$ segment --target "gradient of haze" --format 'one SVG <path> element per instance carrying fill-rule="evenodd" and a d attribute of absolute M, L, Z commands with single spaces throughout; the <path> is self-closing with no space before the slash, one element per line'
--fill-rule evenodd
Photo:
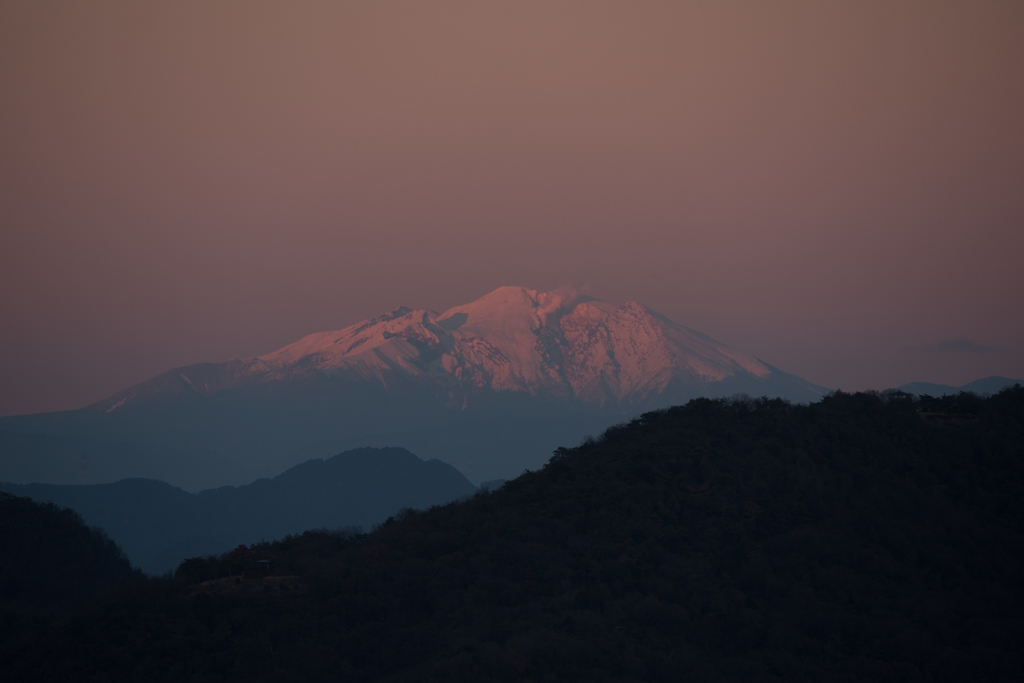
<path fill-rule="evenodd" d="M 263 354 L 316 330 L 337 329 L 401 305 L 442 310 L 509 283 L 545 290 L 572 283 L 608 300 L 636 299 L 680 322 L 816 383 L 845 389 L 884 388 L 915 380 L 959 384 L 987 375 L 1024 375 L 1024 2 L 797 2 L 539 1 L 109 2 L 67 3 L 13 0 L 0 9 L 0 415 L 80 407 L 176 365 Z"/>

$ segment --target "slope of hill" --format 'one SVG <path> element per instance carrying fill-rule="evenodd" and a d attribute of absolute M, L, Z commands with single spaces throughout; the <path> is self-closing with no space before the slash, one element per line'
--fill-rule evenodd
<path fill-rule="evenodd" d="M 959 387 L 948 385 L 937 384 L 929 382 L 913 382 L 899 386 L 898 389 L 905 392 L 919 396 L 923 395 L 938 396 L 953 395 L 960 392 Z"/>
<path fill-rule="evenodd" d="M 991 376 L 973 381 L 958 387 L 927 382 L 914 382 L 897 387 L 903 391 L 917 395 L 943 396 L 956 394 L 962 391 L 975 393 L 981 395 L 989 395 L 997 393 L 1008 387 L 1018 384 L 1024 385 L 1024 380 L 1018 380 L 997 376 Z"/>
<path fill-rule="evenodd" d="M 1019 384 L 1024 385 L 1024 380 L 1018 379 L 1014 379 L 998 376 L 991 376 L 970 382 L 960 387 L 960 391 L 972 392 L 981 395 L 988 395 L 995 394 L 1009 387 Z"/>
<path fill-rule="evenodd" d="M 542 293 L 519 287 L 503 287 L 474 302 L 441 313 L 403 308 L 337 331 L 316 333 L 261 357 L 179 367 L 78 411 L 0 418 L 0 432 L 37 438 L 10 441 L 0 458 L 0 479 L 15 482 L 73 483 L 81 480 L 79 463 L 64 456 L 68 440 L 108 446 L 115 455 L 92 454 L 94 484 L 130 477 L 160 478 L 193 492 L 210 485 L 239 484 L 275 474 L 310 457 L 363 446 L 401 446 L 454 465 L 477 481 L 509 477 L 542 464 L 535 456 L 647 410 L 702 396 L 754 395 L 780 396 L 796 401 L 815 401 L 827 391 L 674 322 L 632 301 L 616 306 L 568 291 Z M 197 460 L 207 464 L 179 469 L 173 463 Z M 495 449 L 494 427 L 507 433 Z M 136 451 L 161 457 L 121 457 Z"/>
<path fill-rule="evenodd" d="M 175 448 L 162 444 L 43 434 L 0 432 L 0 480 L 18 483 L 45 482 L 52 484 L 81 484 L 104 483 L 132 477 L 152 478 L 177 484 L 188 482 L 189 488 L 197 491 L 246 477 L 246 469 L 214 450 L 197 448 Z"/>
<path fill-rule="evenodd" d="M 174 569 L 185 557 L 222 553 L 242 543 L 254 543 L 314 528 L 371 527 L 404 508 L 422 509 L 471 495 L 477 489 L 454 468 L 436 460 L 425 462 L 401 448 L 363 448 L 322 460 L 309 460 L 272 479 L 262 479 L 246 486 L 211 489 L 193 495 L 158 480 L 128 479 L 111 484 L 81 486 L 0 484 L 0 490 L 73 509 L 90 525 L 104 529 L 124 550 L 134 564 L 149 573 L 160 574 Z"/>
<path fill-rule="evenodd" d="M 48 504 L 38 504 L 26 498 L 0 493 L 0 580 L 0 611 L 8 618 L 13 618 L 12 613 L 46 613 L 65 612 L 112 592 L 126 582 L 141 577 L 131 566 L 119 548 L 100 530 L 86 526 L 80 516 L 71 510 Z"/>
<path fill-rule="evenodd" d="M 313 533 L 235 550 L 216 560 L 193 559 L 179 567 L 178 576 L 76 617 L 21 643 L 0 661 L 0 672 L 42 680 L 130 678 L 150 680 L 553 681 L 865 681 L 1019 681 L 1024 675 L 1024 588 L 1019 580 L 1024 552 L 1024 388 L 970 403 L 974 412 L 953 423 L 923 421 L 912 401 L 869 394 L 837 394 L 807 407 L 769 400 L 737 402 L 702 400 L 640 417 L 574 449 L 560 449 L 546 467 L 462 503 L 405 515 L 368 535 Z"/>

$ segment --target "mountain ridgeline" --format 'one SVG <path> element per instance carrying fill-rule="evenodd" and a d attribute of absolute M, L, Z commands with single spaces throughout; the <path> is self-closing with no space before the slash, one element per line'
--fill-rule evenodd
<path fill-rule="evenodd" d="M 902 385 L 897 389 L 916 395 L 926 395 L 936 397 L 957 395 L 963 393 L 969 393 L 983 396 L 995 394 L 1016 384 L 1024 384 L 1022 380 L 996 376 L 991 376 L 976 380 L 960 386 L 956 386 L 923 382 L 915 382 Z"/>
<path fill-rule="evenodd" d="M 223 487 L 192 494 L 156 480 L 130 479 L 108 484 L 83 486 L 34 484 L 28 485 L 0 484 L 1 491 L 73 509 L 89 524 L 103 529 L 126 553 L 133 564 L 154 575 L 174 570 L 186 557 L 223 553 L 238 545 L 257 543 L 316 528 L 370 527 L 406 508 L 422 509 L 472 495 L 477 490 L 458 470 L 436 460 L 425 462 L 401 448 L 366 448 L 350 451 L 325 460 L 312 460 L 294 467 L 272 479 L 262 479 L 242 487 Z"/>
<path fill-rule="evenodd" d="M 173 579 L 151 580 L 115 599 L 3 645 L 0 673 L 17 680 L 286 681 L 571 681 L 1004 681 L 1024 679 L 1024 503 L 1024 389 L 1018 386 L 988 398 L 966 395 L 916 400 L 905 394 L 833 394 L 812 405 L 793 405 L 781 400 L 693 400 L 684 406 L 649 412 L 575 448 L 559 448 L 544 468 L 461 502 L 400 515 L 369 534 L 310 532 L 182 563 Z"/>
<path fill-rule="evenodd" d="M 176 368 L 80 410 L 0 418 L 0 481 L 60 484 L 107 483 L 130 477 L 156 478 L 192 491 L 276 475 L 294 464 L 363 446 L 401 446 L 424 458 L 444 460 L 480 481 L 514 476 L 543 465 L 546 453 L 647 410 L 679 403 L 698 396 L 763 395 L 804 402 L 817 400 L 827 391 L 675 322 L 633 301 L 616 306 L 569 290 L 542 293 L 520 287 L 502 287 L 474 302 L 440 313 L 402 308 L 336 331 L 315 333 L 264 356 Z"/>

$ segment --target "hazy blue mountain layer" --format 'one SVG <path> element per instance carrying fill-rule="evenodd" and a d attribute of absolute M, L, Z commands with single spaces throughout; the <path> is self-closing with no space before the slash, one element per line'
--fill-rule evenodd
<path fill-rule="evenodd" d="M 271 477 L 305 461 L 361 447 L 403 447 L 427 459 L 439 459 L 456 467 L 474 481 L 515 477 L 524 470 L 540 468 L 556 447 L 578 441 L 628 417 L 613 411 L 577 412 L 566 406 L 544 402 L 520 407 L 514 400 L 493 409 L 476 408 L 463 411 L 435 410 L 427 400 L 412 407 L 397 398 L 391 402 L 368 399 L 359 406 L 330 396 L 298 398 L 275 395 L 280 387 L 270 386 L 256 396 L 187 397 L 122 413 L 83 411 L 0 418 L 0 480 L 13 483 L 90 484 L 112 483 L 127 478 L 157 479 L 192 492 L 229 484 L 242 485 L 261 477 Z"/>
<path fill-rule="evenodd" d="M 902 385 L 898 388 L 903 391 L 917 395 L 943 396 L 956 394 L 962 391 L 975 393 L 981 395 L 992 395 L 1016 384 L 1024 384 L 1024 380 L 1007 378 L 998 376 L 991 376 L 970 382 L 958 387 L 949 385 L 937 384 L 926 382 L 915 382 Z"/>
<path fill-rule="evenodd" d="M 186 557 L 224 552 L 240 544 L 279 538 L 313 528 L 370 527 L 405 508 L 422 509 L 473 494 L 476 488 L 455 468 L 436 460 L 424 461 L 402 448 L 361 448 L 323 460 L 309 460 L 272 479 L 261 479 L 246 486 L 217 488 L 192 494 L 158 480 L 132 479 L 97 485 L 0 484 L 0 490 L 73 509 L 90 525 L 102 528 L 126 553 L 133 564 L 152 574 L 174 569 Z"/>

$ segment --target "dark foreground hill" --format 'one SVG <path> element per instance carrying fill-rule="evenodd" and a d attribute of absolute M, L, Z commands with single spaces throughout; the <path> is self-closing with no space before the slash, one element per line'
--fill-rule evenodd
<path fill-rule="evenodd" d="M 223 553 L 238 545 L 279 538 L 313 528 L 372 527 L 405 507 L 420 509 L 469 496 L 477 490 L 456 468 L 436 460 L 424 461 L 402 448 L 361 448 L 323 460 L 310 460 L 271 479 L 261 479 L 246 486 L 212 489 L 193 494 L 159 481 L 135 479 L 99 485 L 0 484 L 0 490 L 74 509 L 89 524 L 103 529 L 123 548 L 132 562 L 149 573 L 159 574 L 173 570 L 188 556 Z"/>
<path fill-rule="evenodd" d="M 175 580 L 153 580 L 111 602 L 5 646 L 0 663 L 5 680 L 386 681 L 909 681 L 1020 680 L 1024 675 L 1024 592 L 1020 579 L 1024 554 L 1024 389 L 1015 388 L 983 401 L 930 399 L 924 416 L 912 400 L 840 393 L 808 407 L 777 401 L 735 402 L 702 400 L 634 420 L 574 449 L 559 449 L 546 467 L 467 501 L 405 515 L 367 536 L 313 532 L 182 564 Z"/>
<path fill-rule="evenodd" d="M 75 512 L 49 504 L 38 504 L 28 499 L 0 493 L 0 616 L 7 627 L 15 616 L 66 612 L 114 591 L 128 581 L 141 578 L 141 574 L 133 570 L 123 553 L 101 530 L 87 527 Z"/>

